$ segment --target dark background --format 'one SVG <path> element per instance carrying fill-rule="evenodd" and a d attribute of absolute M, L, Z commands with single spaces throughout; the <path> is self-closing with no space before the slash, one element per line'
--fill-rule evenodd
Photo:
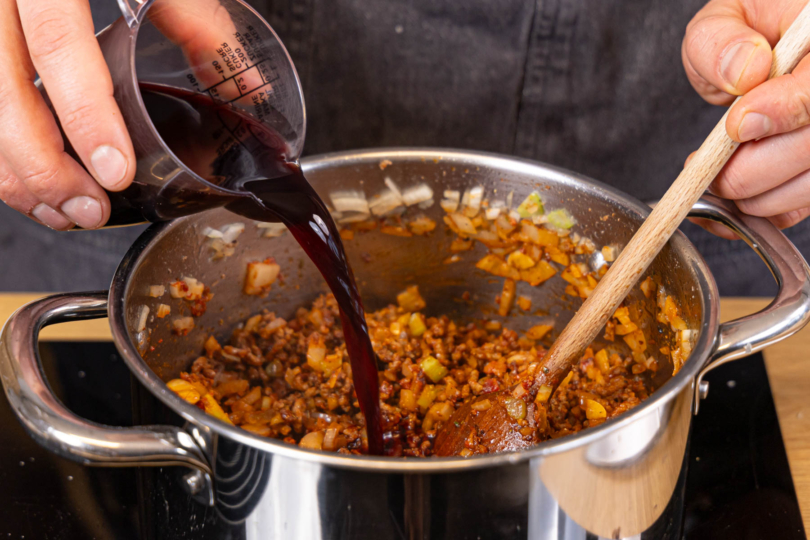
<path fill-rule="evenodd" d="M 369 147 L 398 146 L 432 146 L 491 151 L 535 159 L 568 168 L 612 185 L 644 201 L 659 197 L 679 172 L 686 156 L 697 148 L 724 110 L 705 104 L 690 87 L 681 66 L 680 45 L 686 25 L 705 2 L 701 0 L 464 0 L 255 0 L 250 2 L 266 17 L 288 47 L 302 80 L 309 117 L 305 154 Z M 142 228 L 62 233 L 48 231 L 0 204 L 0 289 L 10 291 L 70 291 L 106 288 L 119 260 Z M 774 293 L 771 275 L 744 244 L 717 239 L 693 226 L 687 231 L 712 268 L 724 295 L 766 295 Z M 113 0 L 91 0 L 97 30 L 116 18 L 118 8 Z M 801 224 L 790 230 L 790 236 L 805 254 L 810 253 L 810 224 Z"/>

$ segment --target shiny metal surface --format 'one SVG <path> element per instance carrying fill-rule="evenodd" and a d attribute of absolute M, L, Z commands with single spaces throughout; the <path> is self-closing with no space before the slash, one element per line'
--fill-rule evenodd
<path fill-rule="evenodd" d="M 720 365 L 749 355 L 790 336 L 810 321 L 810 278 L 806 261 L 785 236 L 765 220 L 740 213 L 733 203 L 711 196 L 707 196 L 693 208 L 690 215 L 720 222 L 730 228 L 754 250 L 768 266 L 779 286 L 778 294 L 767 307 L 758 313 L 720 325 L 717 345 L 708 364 L 698 375 L 698 384 L 702 385 L 705 374 Z M 699 411 L 700 399 L 695 399 L 695 414 Z"/>
<path fill-rule="evenodd" d="M 28 304 L 12 315 L 0 334 L 0 378 L 7 398 L 17 416 L 30 435 L 42 445 L 64 457 L 90 465 L 101 466 L 157 466 L 180 465 L 200 471 L 204 482 L 211 484 L 211 469 L 199 445 L 189 432 L 170 426 L 154 426 L 139 428 L 114 428 L 91 423 L 75 415 L 57 400 L 43 377 L 38 358 L 37 341 L 40 330 L 49 324 L 107 316 L 107 292 L 80 295 L 55 295 Z"/>
<path fill-rule="evenodd" d="M 658 388 L 650 399 L 626 415 L 570 437 L 546 442 L 525 452 L 469 458 L 403 459 L 312 452 L 256 436 L 210 417 L 173 394 L 164 383 L 192 363 L 208 334 L 224 337 L 246 317 L 266 308 L 286 317 L 325 290 L 322 280 L 289 234 L 273 239 L 263 238 L 253 224 L 220 209 L 152 227 L 140 237 L 122 262 L 111 286 L 109 312 L 114 339 L 126 363 L 148 392 L 187 421 L 214 470 L 216 510 L 223 523 L 249 538 L 546 538 L 578 540 L 588 538 L 662 538 L 671 533 L 678 502 L 673 498 L 682 468 L 698 374 L 711 358 L 720 359 L 793 332 L 807 323 L 807 295 L 785 292 L 786 278 L 780 284 L 780 303 L 805 315 L 778 322 L 772 314 L 727 325 L 725 335 L 720 335 L 718 294 L 714 280 L 695 248 L 678 232 L 648 271 L 681 303 L 688 326 L 697 332 L 692 355 L 675 377 L 666 363 L 652 382 Z M 487 154 L 446 150 L 396 149 L 328 155 L 303 161 L 308 178 L 322 195 L 341 189 L 363 189 L 369 198 L 383 189 L 386 176 L 404 188 L 424 181 L 440 196 L 443 190 L 483 185 L 488 197 L 504 199 L 511 190 L 517 202 L 534 189 L 542 192 L 547 208 L 565 207 L 578 219 L 577 231 L 600 245 L 624 246 L 650 208 L 618 192 L 575 174 L 532 162 Z M 471 252 L 464 263 L 443 265 L 451 237 L 438 230 L 430 237 L 398 238 L 374 232 L 359 235 L 346 246 L 368 310 L 385 306 L 405 286 L 417 282 L 431 312 L 463 317 L 480 316 L 501 288 L 471 264 L 484 250 Z M 190 275 L 211 287 L 214 297 L 189 336 L 172 335 L 169 320 L 149 319 L 145 334 L 136 333 L 140 308 L 145 305 L 154 313 L 158 303 L 173 302 L 173 316 L 181 301 L 148 297 L 147 286 L 165 283 Z M 808 267 L 782 234 L 768 223 L 746 221 L 748 233 L 777 275 L 794 275 L 799 292 L 807 290 Z M 243 296 L 241 289 L 246 262 L 273 256 L 281 265 L 286 280 L 265 299 Z M 553 279 L 540 287 L 519 290 L 555 318 L 558 332 L 580 303 L 564 295 L 562 280 Z M 203 229 L 240 221 L 247 224 L 232 256 L 214 261 Z M 670 339 L 669 328 L 657 328 L 652 300 L 634 292 L 630 300 L 641 315 L 641 328 Z M 205 513 L 202 505 L 183 518 L 166 515 L 168 532 Z M 522 330 L 536 323 L 532 316 L 503 319 L 510 327 Z M 733 224 L 713 201 L 698 209 Z M 443 212 L 436 204 L 423 213 L 440 221 Z M 473 293 L 470 304 L 455 301 L 465 290 Z M 748 335 L 756 319 L 761 333 Z M 392 162 L 382 171 L 380 161 Z M 16 356 L 6 354 L 6 365 Z"/>

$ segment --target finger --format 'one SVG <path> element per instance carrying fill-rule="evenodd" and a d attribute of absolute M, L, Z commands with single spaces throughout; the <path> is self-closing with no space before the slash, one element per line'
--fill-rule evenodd
<path fill-rule="evenodd" d="M 94 228 L 102 225 L 109 217 L 109 202 L 105 192 L 80 165 L 64 152 L 63 140 L 55 121 L 40 94 L 33 84 L 34 68 L 28 60 L 28 53 L 14 2 L 0 2 L 0 62 L 6 67 L 4 75 L 0 80 L 0 152 L 13 173 L 37 199 L 84 228 Z"/>
<path fill-rule="evenodd" d="M 810 168 L 810 125 L 794 131 L 746 143 L 739 148 L 710 186 L 709 191 L 724 198 L 738 200 L 747 199 L 763 193 L 780 185 Z"/>
<path fill-rule="evenodd" d="M 697 152 L 698 151 L 694 151 L 688 155 L 684 163 L 684 167 L 685 169 L 694 157 Z"/>
<path fill-rule="evenodd" d="M 712 0 L 689 22 L 682 46 L 682 55 L 687 75 L 692 85 L 707 101 L 717 104 L 729 103 L 731 96 L 742 95 L 768 78 L 772 59 L 771 45 L 765 37 L 748 24 L 746 11 L 739 0 Z"/>
<path fill-rule="evenodd" d="M 206 89 L 222 82 L 223 74 L 213 66 L 213 62 L 218 61 L 223 64 L 223 55 L 229 55 L 224 45 L 232 51 L 240 46 L 233 42 L 236 27 L 229 13 L 218 0 L 157 0 L 146 14 L 153 25 L 173 43 L 182 49 L 190 65 Z M 224 85 L 220 90 L 226 94 L 220 97 L 229 101 L 239 95 L 234 85 Z M 233 57 L 228 65 L 220 67 L 229 71 L 237 71 L 244 67 L 239 57 Z"/>
<path fill-rule="evenodd" d="M 726 122 L 726 128 L 730 137 L 736 141 L 743 142 L 794 130 L 810 124 L 810 57 L 805 57 L 792 73 L 768 81 L 750 91 L 732 108 Z"/>
<path fill-rule="evenodd" d="M 94 34 L 93 22 L 87 0 L 18 0 L 20 19 L 34 66 L 42 80 L 64 131 L 82 161 L 93 176 L 104 188 L 114 191 L 122 190 L 131 183 L 135 172 L 135 157 L 126 127 L 113 95 L 113 86 L 110 74 Z"/>
<path fill-rule="evenodd" d="M 802 208 L 804 209 L 795 210 L 791 212 L 768 218 L 774 225 L 781 229 L 789 228 L 797 224 L 802 221 L 810 215 L 810 208 Z"/>
<path fill-rule="evenodd" d="M 805 171 L 792 179 L 774 188 L 753 197 L 736 201 L 737 206 L 745 213 L 753 216 L 768 217 L 784 214 L 810 207 L 810 171 Z"/>
<path fill-rule="evenodd" d="M 64 230 L 71 228 L 74 224 L 58 212 L 33 196 L 18 178 L 4 160 L 0 159 L 0 198 L 10 207 L 53 229 Z"/>
<path fill-rule="evenodd" d="M 716 236 L 729 240 L 738 240 L 739 238 L 731 229 L 720 223 L 706 219 L 694 218 L 690 218 L 691 222 L 703 228 Z"/>

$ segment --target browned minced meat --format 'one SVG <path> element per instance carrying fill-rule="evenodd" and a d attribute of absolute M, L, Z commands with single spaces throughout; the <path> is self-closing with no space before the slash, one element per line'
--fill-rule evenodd
<path fill-rule="evenodd" d="M 259 435 L 276 438 L 306 447 L 357 454 L 367 451 L 364 423 L 353 388 L 350 366 L 339 323 L 338 308 L 332 295 L 319 297 L 309 310 L 301 308 L 293 320 L 285 321 L 268 312 L 252 318 L 234 332 L 228 345 L 219 346 L 212 337 L 206 345 L 206 355 L 195 360 L 190 372 L 181 375 L 197 389 L 188 400 L 211 412 L 204 404 L 212 395 L 233 423 Z M 398 323 L 407 312 L 402 307 L 390 306 L 367 316 L 373 346 L 382 363 L 379 376 L 387 454 L 401 456 L 431 456 L 437 431 L 457 407 L 468 398 L 510 386 L 537 369 L 546 349 L 491 320 L 459 325 L 445 316 L 425 318 L 426 331 L 417 337 L 410 335 L 409 327 Z M 590 348 L 572 372 L 550 399 L 529 404 L 525 420 L 542 440 L 564 436 L 606 420 L 595 415 L 589 420 L 586 413 L 588 403 L 598 411 L 601 404 L 608 419 L 633 408 L 649 395 L 642 375 L 633 375 L 634 360 L 612 353 L 601 371 Z M 311 344 L 325 343 L 326 359 L 333 371 L 314 369 L 306 359 Z M 435 357 L 448 373 L 434 384 L 419 365 L 426 357 Z"/>

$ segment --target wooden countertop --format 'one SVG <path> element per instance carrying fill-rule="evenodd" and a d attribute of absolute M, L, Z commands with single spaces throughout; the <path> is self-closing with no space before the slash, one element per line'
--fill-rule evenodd
<path fill-rule="evenodd" d="M 803 358 L 810 348 L 810 325 L 795 336 L 774 345 L 764 351 L 764 356 L 781 428 L 806 530 L 810 530 L 810 359 Z M 111 339 L 109 327 L 106 319 L 72 322 L 49 327 L 42 331 L 42 339 L 52 340 L 102 341 Z M 763 308 L 770 300 L 751 298 L 723 298 L 721 302 L 721 316 L 724 321 L 735 319 Z M 0 323 L 4 324 L 7 318 L 20 306 L 43 295 L 40 294 L 9 294 L 0 294 Z"/>

